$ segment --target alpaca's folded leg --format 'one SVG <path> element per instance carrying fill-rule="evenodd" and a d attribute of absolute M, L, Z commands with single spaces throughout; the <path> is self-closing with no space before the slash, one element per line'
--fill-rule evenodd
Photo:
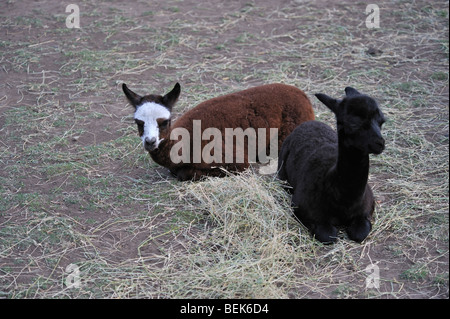
<path fill-rule="evenodd" d="M 337 235 L 338 231 L 337 228 L 330 224 L 312 224 L 310 229 L 316 239 L 325 244 L 331 244 L 337 241 Z"/>
<path fill-rule="evenodd" d="M 350 239 L 360 243 L 361 242 L 365 239 L 371 230 L 372 226 L 371 227 L 371 222 L 365 217 L 359 217 L 361 218 L 354 219 L 351 223 L 346 230 L 347 234 Z"/>

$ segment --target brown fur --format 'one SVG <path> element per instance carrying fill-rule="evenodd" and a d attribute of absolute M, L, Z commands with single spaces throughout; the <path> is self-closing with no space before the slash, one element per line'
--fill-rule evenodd
<path fill-rule="evenodd" d="M 304 92 L 292 86 L 281 84 L 269 84 L 214 98 L 201 103 L 180 117 L 165 134 L 164 139 L 156 150 L 149 152 L 155 162 L 166 167 L 181 180 L 196 180 L 205 175 L 214 176 L 225 176 L 224 171 L 220 167 L 233 172 L 243 171 L 249 166 L 247 150 L 247 144 L 245 148 L 244 163 L 225 163 L 225 128 L 242 128 L 245 132 L 245 128 L 266 128 L 266 145 L 269 146 L 269 128 L 278 128 L 278 149 L 279 151 L 284 140 L 301 122 L 314 120 L 314 113 L 310 101 Z M 201 120 L 202 133 L 206 128 L 213 127 L 222 131 L 222 155 L 223 159 L 221 164 L 213 163 L 209 164 L 202 162 L 193 164 L 192 157 L 193 144 L 192 140 L 193 120 Z M 179 140 L 170 140 L 170 131 L 179 127 L 186 128 L 191 134 L 191 162 L 175 164 L 169 158 L 171 147 L 176 144 Z M 211 140 L 203 140 L 201 145 L 202 149 Z"/>

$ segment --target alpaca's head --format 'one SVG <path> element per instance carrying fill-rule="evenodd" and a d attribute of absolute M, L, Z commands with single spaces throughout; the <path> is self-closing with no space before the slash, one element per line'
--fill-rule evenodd
<path fill-rule="evenodd" d="M 176 103 L 180 93 L 180 86 L 178 82 L 170 92 L 163 96 L 159 95 L 149 95 L 141 96 L 131 91 L 124 83 L 122 86 L 124 92 L 129 102 L 135 109 L 134 119 L 138 127 L 138 131 L 143 143 L 144 149 L 150 152 L 157 150 L 160 142 L 166 138 L 170 128 L 171 122 L 171 113 L 173 105 Z"/>
<path fill-rule="evenodd" d="M 345 87 L 346 96 L 342 99 L 335 99 L 323 94 L 316 94 L 316 97 L 330 109 L 336 115 L 338 135 L 343 138 L 344 146 L 355 148 L 367 153 L 379 154 L 385 149 L 385 141 L 381 134 L 381 128 L 385 120 L 384 116 L 374 99 L 366 95 L 361 94 L 356 89 L 349 87 Z"/>

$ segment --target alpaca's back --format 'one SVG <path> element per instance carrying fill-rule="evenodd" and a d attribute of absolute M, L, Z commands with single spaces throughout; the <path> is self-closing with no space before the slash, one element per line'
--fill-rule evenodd
<path fill-rule="evenodd" d="M 278 138 L 279 142 L 278 149 L 280 149 L 283 141 L 300 123 L 314 119 L 314 112 L 308 98 L 304 92 L 293 86 L 282 84 L 268 84 L 213 98 L 203 102 L 187 112 L 173 124 L 173 127 L 183 127 L 189 130 L 192 129 L 193 120 L 201 120 L 202 128 L 214 127 L 220 130 L 227 128 L 241 128 L 244 130 L 249 127 L 258 128 L 278 128 Z"/>

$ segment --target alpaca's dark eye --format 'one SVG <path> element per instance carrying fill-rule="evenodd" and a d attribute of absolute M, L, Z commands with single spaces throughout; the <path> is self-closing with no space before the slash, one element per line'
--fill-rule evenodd
<path fill-rule="evenodd" d="M 139 136 L 142 136 L 144 132 L 144 126 L 145 122 L 137 119 L 135 119 L 135 121 L 138 127 Z"/>
<path fill-rule="evenodd" d="M 161 128 L 166 128 L 168 126 L 169 122 L 169 120 L 165 120 L 161 122 L 160 125 Z"/>

